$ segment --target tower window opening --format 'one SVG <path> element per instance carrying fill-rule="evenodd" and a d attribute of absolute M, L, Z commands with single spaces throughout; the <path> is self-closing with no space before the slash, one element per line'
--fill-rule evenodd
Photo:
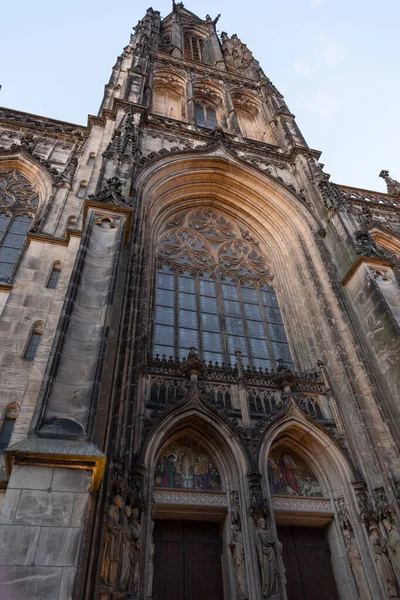
<path fill-rule="evenodd" d="M 82 181 L 79 186 L 77 193 L 78 198 L 84 198 L 86 194 L 87 186 L 87 185 L 86 181 Z"/>
<path fill-rule="evenodd" d="M 13 431 L 15 423 L 15 418 L 6 417 L 3 422 L 2 427 L 0 431 L 0 453 L 4 451 L 8 447 Z"/>
<path fill-rule="evenodd" d="M 195 103 L 195 121 L 198 126 L 213 129 L 218 126 L 218 122 L 216 112 L 214 108 L 208 105 L 204 105 L 200 103 Z"/>
<path fill-rule="evenodd" d="M 96 157 L 95 153 L 90 153 L 87 161 L 87 165 L 89 166 L 93 166 L 95 163 L 95 157 Z"/>
<path fill-rule="evenodd" d="M 204 62 L 204 39 L 186 33 L 184 37 L 184 44 L 185 58 L 191 60 L 199 62 Z"/>

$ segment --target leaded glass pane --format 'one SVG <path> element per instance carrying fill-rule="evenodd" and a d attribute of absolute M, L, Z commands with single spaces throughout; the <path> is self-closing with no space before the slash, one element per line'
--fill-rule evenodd
<path fill-rule="evenodd" d="M 159 354 L 161 358 L 164 354 L 169 358 L 171 356 L 175 358 L 175 348 L 171 346 L 154 345 L 154 355 Z"/>
<path fill-rule="evenodd" d="M 179 307 L 184 309 L 195 310 L 197 309 L 196 302 L 196 295 L 188 294 L 180 292 L 179 295 Z"/>
<path fill-rule="evenodd" d="M 5 247 L 1 247 L 0 250 L 0 262 L 13 263 L 17 260 L 19 252 L 19 250 L 11 248 Z"/>
<path fill-rule="evenodd" d="M 260 367 L 264 370 L 267 369 L 272 369 L 272 361 L 267 359 L 254 357 L 252 359 L 252 365 L 259 369 Z"/>
<path fill-rule="evenodd" d="M 263 323 L 258 321 L 253 321 L 247 320 L 246 323 L 247 323 L 247 327 L 248 333 L 250 337 L 259 338 L 265 338 L 265 331 Z"/>
<path fill-rule="evenodd" d="M 180 310 L 179 315 L 179 323 L 180 327 L 186 327 L 194 329 L 197 329 L 198 325 L 197 316 L 197 312 L 184 310 Z"/>
<path fill-rule="evenodd" d="M 6 229 L 9 223 L 11 218 L 8 216 L 1 214 L 0 215 L 0 233 L 3 233 Z"/>
<path fill-rule="evenodd" d="M 204 109 L 202 105 L 197 103 L 195 105 L 195 120 L 197 125 L 203 127 L 206 125 L 205 120 Z"/>
<path fill-rule="evenodd" d="M 170 346 L 174 345 L 174 327 L 156 324 L 155 329 L 155 340 L 156 344 L 168 345 Z"/>
<path fill-rule="evenodd" d="M 195 294 L 196 292 L 196 285 L 195 280 L 194 278 L 190 278 L 179 276 L 179 291 Z"/>
<path fill-rule="evenodd" d="M 200 289 L 200 294 L 202 295 L 215 297 L 216 295 L 216 289 L 215 282 L 202 280 L 200 279 L 199 283 Z"/>
<path fill-rule="evenodd" d="M 266 340 L 260 339 L 255 339 L 251 338 L 250 341 L 251 354 L 255 357 L 269 357 L 268 346 Z"/>
<path fill-rule="evenodd" d="M 217 303 L 217 299 L 204 296 L 200 296 L 200 305 L 201 309 L 203 312 L 216 313 L 218 310 Z"/>
<path fill-rule="evenodd" d="M 206 110 L 207 120 L 207 124 L 208 128 L 214 128 L 218 126 L 217 118 L 215 109 L 209 106 L 208 106 Z"/>
<path fill-rule="evenodd" d="M 271 292 L 261 291 L 262 300 L 264 305 L 278 308 L 278 303 L 276 295 L 274 292 Z"/>
<path fill-rule="evenodd" d="M 13 267 L 13 263 L 8 263 L 0 262 L 0 279 L 8 279 L 11 273 Z"/>
<path fill-rule="evenodd" d="M 52 269 L 47 285 L 48 288 L 52 289 L 56 289 L 57 287 L 61 271 L 59 270 L 61 269 Z"/>
<path fill-rule="evenodd" d="M 228 335 L 228 344 L 229 352 L 233 355 L 236 349 L 240 349 L 243 355 L 247 355 L 248 352 L 247 349 L 246 341 L 244 337 L 241 337 Z"/>
<path fill-rule="evenodd" d="M 36 333 L 32 333 L 27 347 L 24 356 L 25 359 L 32 360 L 35 358 L 37 350 L 38 347 L 41 339 L 41 334 Z"/>
<path fill-rule="evenodd" d="M 245 335 L 243 321 L 244 320 L 230 317 L 226 317 L 226 328 L 228 333 L 230 334 L 243 336 Z"/>
<path fill-rule="evenodd" d="M 175 324 L 175 308 L 169 308 L 160 306 L 156 308 L 156 313 L 155 317 L 156 323 L 165 325 L 174 326 Z"/>
<path fill-rule="evenodd" d="M 174 292 L 165 290 L 158 289 L 156 293 L 156 300 L 157 304 L 165 306 L 174 307 L 175 305 L 175 296 Z"/>
<path fill-rule="evenodd" d="M 223 356 L 224 355 L 216 353 L 212 352 L 209 352 L 205 350 L 203 353 L 204 357 L 204 360 L 207 362 L 212 361 L 210 362 L 214 363 L 218 361 L 221 365 L 224 361 Z"/>
<path fill-rule="evenodd" d="M 20 249 L 24 243 L 25 239 L 25 235 L 17 235 L 12 233 L 8 233 L 5 238 L 3 244 L 8 247 Z"/>
<path fill-rule="evenodd" d="M 220 320 L 218 315 L 214 314 L 209 314 L 203 313 L 201 316 L 201 325 L 203 330 L 206 331 L 220 331 L 221 329 Z"/>
<path fill-rule="evenodd" d="M 218 333 L 212 333 L 207 331 L 203 331 L 202 334 L 203 347 L 207 350 L 214 350 L 218 352 L 222 351 L 221 339 L 221 335 Z"/>
<path fill-rule="evenodd" d="M 3 422 L 2 428 L 0 432 L 0 452 L 2 452 L 8 447 L 12 434 L 15 422 L 15 419 L 5 418 Z"/>
<path fill-rule="evenodd" d="M 223 297 L 229 300 L 239 300 L 237 286 L 235 285 L 230 285 L 222 284 L 222 291 Z"/>
<path fill-rule="evenodd" d="M 10 232 L 13 233 L 26 234 L 30 227 L 31 222 L 32 218 L 28 216 L 19 216 L 14 219 L 14 220 L 10 228 Z"/>
<path fill-rule="evenodd" d="M 257 320 L 261 321 L 262 317 L 260 308 L 259 304 L 255 305 L 256 304 L 246 304 L 248 303 L 244 304 L 244 309 L 246 317 L 253 320 Z"/>
<path fill-rule="evenodd" d="M 288 344 L 273 342 L 272 343 L 275 360 L 282 359 L 286 362 L 291 362 L 292 358 L 291 360 L 290 352 Z"/>
<path fill-rule="evenodd" d="M 158 275 L 157 283 L 157 287 L 170 290 L 174 290 L 175 288 L 175 276 L 170 274 L 162 273 L 159 272 Z"/>
<path fill-rule="evenodd" d="M 224 300 L 224 310 L 226 314 L 230 315 L 241 316 L 241 307 L 239 302 L 230 301 L 228 300 Z"/>
<path fill-rule="evenodd" d="M 282 324 L 282 320 L 281 315 L 279 309 L 265 306 L 264 309 L 267 321 Z"/>
<path fill-rule="evenodd" d="M 180 327 L 179 330 L 179 343 L 180 347 L 184 348 L 188 348 L 192 347 L 199 348 L 199 343 L 198 332 L 197 330 L 184 328 Z"/>
<path fill-rule="evenodd" d="M 282 342 L 286 342 L 287 340 L 285 330 L 283 326 L 275 324 L 268 324 L 268 327 L 270 335 L 271 340 Z"/>
<path fill-rule="evenodd" d="M 258 304 L 259 302 L 256 290 L 250 288 L 242 287 L 242 295 L 244 302 L 253 303 Z"/>

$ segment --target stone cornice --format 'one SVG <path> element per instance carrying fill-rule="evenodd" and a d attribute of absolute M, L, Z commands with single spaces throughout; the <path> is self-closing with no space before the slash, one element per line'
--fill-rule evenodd
<path fill-rule="evenodd" d="M 45 234 L 28 232 L 27 237 L 27 247 L 29 247 L 31 241 L 35 241 L 39 242 L 52 244 L 62 246 L 68 246 L 70 241 L 71 237 L 82 237 L 82 231 L 78 230 L 72 230 L 68 229 L 66 233 L 66 237 L 60 238 L 53 236 Z"/>

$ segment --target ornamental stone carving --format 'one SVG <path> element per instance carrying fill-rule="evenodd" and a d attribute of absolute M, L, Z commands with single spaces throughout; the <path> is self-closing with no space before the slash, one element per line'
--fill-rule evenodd
<path fill-rule="evenodd" d="M 258 559 L 261 575 L 262 598 L 270 598 L 278 593 L 279 587 L 279 568 L 276 553 L 276 542 L 273 535 L 271 533 L 266 527 L 266 521 L 264 518 L 260 518 L 257 525 L 257 529 L 255 537 L 255 541 Z"/>

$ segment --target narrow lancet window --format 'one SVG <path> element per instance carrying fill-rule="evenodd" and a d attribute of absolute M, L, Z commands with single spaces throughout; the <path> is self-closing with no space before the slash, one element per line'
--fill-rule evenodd
<path fill-rule="evenodd" d="M 31 330 L 31 332 L 24 353 L 23 358 L 27 360 L 34 360 L 36 355 L 43 331 L 43 324 L 40 320 L 39 322 L 35 323 Z"/>
<path fill-rule="evenodd" d="M 59 279 L 61 272 L 61 262 L 58 261 L 53 264 L 47 283 L 46 287 L 52 289 L 56 289 L 58 284 Z"/>

